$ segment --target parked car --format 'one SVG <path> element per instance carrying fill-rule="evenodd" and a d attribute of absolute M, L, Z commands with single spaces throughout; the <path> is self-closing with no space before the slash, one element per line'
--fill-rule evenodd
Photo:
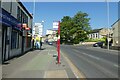
<path fill-rule="evenodd" d="M 98 42 L 94 44 L 93 43 L 93 47 L 103 47 L 104 42 Z"/>

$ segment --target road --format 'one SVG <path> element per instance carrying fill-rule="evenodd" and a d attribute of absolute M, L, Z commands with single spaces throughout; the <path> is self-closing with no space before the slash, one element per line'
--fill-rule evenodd
<path fill-rule="evenodd" d="M 96 47 L 83 46 L 79 46 L 65 45 L 61 45 L 61 50 L 74 64 L 87 78 L 118 78 L 118 52 L 113 50 L 107 51 L 107 50 Z"/>

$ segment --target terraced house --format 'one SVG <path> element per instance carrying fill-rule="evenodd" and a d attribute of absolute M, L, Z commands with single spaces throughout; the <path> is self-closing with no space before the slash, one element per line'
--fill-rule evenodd
<path fill-rule="evenodd" d="M 1 27 L 0 31 L 2 30 L 2 52 L 1 50 L 2 54 L 2 60 L 3 62 L 12 58 L 16 56 L 24 54 L 24 53 L 32 48 L 31 39 L 32 41 L 32 21 L 33 17 L 32 16 L 27 10 L 22 3 L 18 0 L 14 0 L 14 2 L 10 1 L 12 2 L 5 2 L 5 0 L 2 0 L 1 2 L 1 6 L 0 10 L 3 12 L 0 12 L 0 23 L 2 26 L 2 28 Z"/>

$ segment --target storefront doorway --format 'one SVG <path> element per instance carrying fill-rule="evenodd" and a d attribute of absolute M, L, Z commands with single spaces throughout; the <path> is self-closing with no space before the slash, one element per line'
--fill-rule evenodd
<path fill-rule="evenodd" d="M 7 27 L 2 25 L 2 62 L 3 62 L 7 60 Z"/>

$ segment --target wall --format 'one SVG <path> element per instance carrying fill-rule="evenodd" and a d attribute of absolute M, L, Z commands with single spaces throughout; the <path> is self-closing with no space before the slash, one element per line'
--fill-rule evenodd
<path fill-rule="evenodd" d="M 0 79 L 2 79 L 2 64 L 1 66 L 2 62 L 2 25 L 0 23 Z"/>
<path fill-rule="evenodd" d="M 30 20 L 30 17 L 19 4 L 19 2 L 18 4 L 16 0 L 13 2 L 3 2 L 2 4 L 2 8 L 3 8 L 10 13 L 12 13 L 9 15 L 11 15 L 15 18 L 17 19 L 17 7 L 19 6 L 21 10 L 22 8 L 22 10 L 28 17 L 28 22 L 29 20 L 28 25 L 29 27 L 33 27 L 30 25 L 32 25 L 31 21 L 32 23 L 32 20 Z M 10 52 L 9 55 L 11 57 L 18 55 L 22 54 L 21 53 L 21 47 L 23 46 L 18 47 L 20 48 L 14 49 L 11 50 L 11 34 L 12 28 L 10 27 L 8 31 L 8 34 L 6 35 L 9 35 L 10 45 L 6 47 L 9 47 L 7 48 Z M 29 50 L 31 48 L 26 48 L 26 44 L 25 46 L 26 43 L 24 43 L 25 47 L 24 45 L 25 49 L 25 51 Z M 17 43 L 22 44 L 22 39 L 19 39 L 19 42 Z M 8 56 L 7 54 L 6 58 Z M 3 40 L 0 40 L 0 42 L 1 41 Z M 20 38 L 22 38 L 21 36 Z M 1 50 L 0 52 L 2 52 Z M 1 38 L 1 35 L 0 37 Z M 25 39 L 25 41 L 26 41 L 26 40 Z M 0 43 L 1 45 L 1 42 Z M 0 46 L 0 48 L 1 48 L 1 47 Z"/>
<path fill-rule="evenodd" d="M 99 35 L 100 37 L 99 33 L 91 33 L 90 35 L 89 33 L 89 38 L 92 39 L 99 39 L 100 38 Z M 96 37 L 96 35 L 97 35 L 97 36 Z"/>
<path fill-rule="evenodd" d="M 116 22 L 113 26 L 113 46 L 117 46 L 118 45 L 117 41 L 118 43 L 118 22 Z"/>
<path fill-rule="evenodd" d="M 14 16 L 17 20 L 17 9 L 18 3 L 16 2 L 12 2 L 12 8 L 11 15 Z"/>
<path fill-rule="evenodd" d="M 118 26 L 118 44 L 120 47 L 120 21 L 119 19 Z M 118 3 L 120 4 L 120 2 Z M 120 8 L 119 7 L 119 9 L 120 9 Z M 119 6 L 120 6 L 120 5 L 119 5 Z"/>
<path fill-rule="evenodd" d="M 11 3 L 12 2 L 2 2 L 1 7 L 3 8 L 10 13 Z"/>
<path fill-rule="evenodd" d="M 28 27 L 32 28 L 32 21 L 30 17 L 27 13 L 19 4 L 20 3 L 17 3 L 21 10 L 25 13 L 28 18 Z M 25 36 L 24 42 L 25 40 L 24 45 L 24 52 L 25 52 L 31 49 L 32 47 L 32 46 L 27 48 L 26 46 L 26 42 L 27 38 Z M 26 36 L 27 36 L 27 35 L 26 34 Z"/>
<path fill-rule="evenodd" d="M 2 64 L 1 66 L 2 60 L 2 24 L 0 24 L 0 74 L 2 73 Z M 0 2 L 0 8 L 1 6 L 1 0 Z M 2 12 L 0 9 L 0 14 Z M 1 19 L 0 17 L 0 21 L 3 21 Z M 0 80 L 1 78 L 1 76 L 3 75 L 0 75 Z"/>

